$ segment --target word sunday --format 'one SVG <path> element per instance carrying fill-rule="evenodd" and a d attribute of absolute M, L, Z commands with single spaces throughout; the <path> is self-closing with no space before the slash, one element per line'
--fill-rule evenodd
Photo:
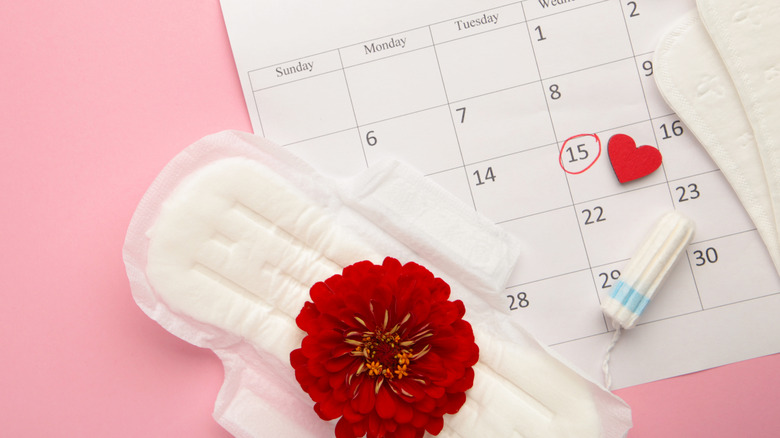
<path fill-rule="evenodd" d="M 369 45 L 364 43 L 365 54 L 368 54 L 390 49 L 397 48 L 404 48 L 406 44 L 406 38 L 397 38 L 391 37 L 389 41 L 379 43 L 373 42 Z"/>
<path fill-rule="evenodd" d="M 499 16 L 499 14 L 490 14 L 492 15 L 483 14 L 483 16 L 479 18 L 468 20 L 461 20 L 459 19 L 454 22 L 458 29 L 458 31 L 467 29 L 487 24 L 497 24 Z"/>
<path fill-rule="evenodd" d="M 296 65 L 292 65 L 287 67 L 278 67 L 275 69 L 277 77 L 281 77 L 306 71 L 312 72 L 314 61 L 308 62 L 303 62 L 299 61 Z"/>

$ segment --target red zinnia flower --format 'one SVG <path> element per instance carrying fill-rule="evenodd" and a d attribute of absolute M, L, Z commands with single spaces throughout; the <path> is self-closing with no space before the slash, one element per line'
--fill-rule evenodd
<path fill-rule="evenodd" d="M 465 391 L 472 386 L 474 375 L 472 367 L 477 361 L 479 353 L 470 324 L 462 319 L 466 309 L 460 300 L 449 301 L 450 286 L 417 263 L 402 264 L 389 256 L 381 266 L 365 261 L 346 267 L 343 272 L 313 286 L 310 292 L 312 302 L 307 301 L 296 319 L 297 325 L 307 333 L 300 348 L 293 351 L 290 358 L 298 382 L 315 402 L 314 409 L 324 421 L 340 418 L 336 426 L 336 437 L 422 437 L 426 431 L 436 436 L 443 428 L 443 414 L 455 414 L 466 400 Z"/>

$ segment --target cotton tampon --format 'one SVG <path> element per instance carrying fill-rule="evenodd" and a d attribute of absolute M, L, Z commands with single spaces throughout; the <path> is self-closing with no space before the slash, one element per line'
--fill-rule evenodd
<path fill-rule="evenodd" d="M 624 329 L 629 329 L 635 326 L 638 319 L 654 296 L 659 286 L 692 239 L 695 227 L 693 221 L 676 212 L 670 212 L 663 216 L 641 246 L 635 256 L 631 259 L 614 286 L 609 297 L 602 304 L 602 310 Z"/>

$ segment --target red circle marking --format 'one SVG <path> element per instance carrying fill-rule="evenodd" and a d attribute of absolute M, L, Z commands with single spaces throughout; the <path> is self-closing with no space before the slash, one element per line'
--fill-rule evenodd
<path fill-rule="evenodd" d="M 567 173 L 575 175 L 583 173 L 592 167 L 598 160 L 600 156 L 602 151 L 602 147 L 600 139 L 597 134 L 580 134 L 573 136 L 564 141 L 559 153 L 559 164 L 562 169 Z M 598 145 L 598 152 L 593 162 L 583 169 L 575 172 L 567 170 L 563 164 L 562 159 L 562 155 L 566 145 L 569 141 L 578 138 L 587 136 L 594 137 Z"/>

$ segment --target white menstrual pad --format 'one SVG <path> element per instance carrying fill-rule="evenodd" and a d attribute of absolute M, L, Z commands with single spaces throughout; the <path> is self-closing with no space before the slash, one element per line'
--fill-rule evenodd
<path fill-rule="evenodd" d="M 296 383 L 288 354 L 299 346 L 304 334 L 293 321 L 308 296 L 309 285 L 339 272 L 345 266 L 367 258 L 378 264 L 386 256 L 421 263 L 452 286 L 452 299 L 463 299 L 480 351 L 473 388 L 467 391 L 467 400 L 458 414 L 445 417 L 443 437 L 622 437 L 630 426 L 630 410 L 623 402 L 560 362 L 498 309 L 503 286 L 517 259 L 517 246 L 508 234 L 461 204 L 456 199 L 405 166 L 395 163 L 374 168 L 346 187 L 331 182 L 278 147 L 250 134 L 227 132 L 205 138 L 184 151 L 167 166 L 143 198 L 129 228 L 124 254 L 134 297 L 141 308 L 166 329 L 192 343 L 215 351 L 225 365 L 226 377 L 215 406 L 215 418 L 234 435 L 242 437 L 332 437 L 335 423 L 321 421 L 312 409 L 312 402 Z"/>
<path fill-rule="evenodd" d="M 776 268 L 780 273 L 780 246 L 768 183 L 764 172 L 765 164 L 754 137 L 752 128 L 727 69 L 700 20 L 698 14 L 693 12 L 682 19 L 661 41 L 655 52 L 654 66 L 656 82 L 661 93 L 667 102 L 689 128 L 722 171 L 753 221 L 767 248 Z"/>
<path fill-rule="evenodd" d="M 733 81 L 753 130 L 767 180 L 774 214 L 775 230 L 780 229 L 780 6 L 776 0 L 697 0 L 699 14 Z"/>

